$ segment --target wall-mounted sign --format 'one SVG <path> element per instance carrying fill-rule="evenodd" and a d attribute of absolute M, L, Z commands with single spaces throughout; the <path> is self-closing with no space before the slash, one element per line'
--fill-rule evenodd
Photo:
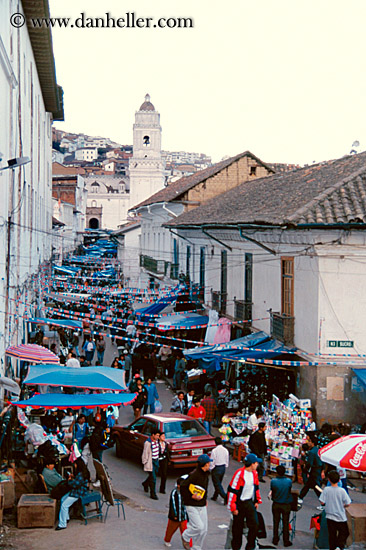
<path fill-rule="evenodd" d="M 353 348 L 354 346 L 354 341 L 344 340 L 328 340 L 327 343 L 327 347 L 334 348 Z"/>

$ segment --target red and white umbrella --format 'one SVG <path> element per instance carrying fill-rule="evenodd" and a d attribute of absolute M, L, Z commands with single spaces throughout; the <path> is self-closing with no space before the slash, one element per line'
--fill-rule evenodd
<path fill-rule="evenodd" d="M 59 364 L 59 357 L 45 347 L 35 344 L 21 344 L 16 346 L 11 346 L 5 350 L 5 354 L 11 356 L 17 358 L 17 359 L 33 363 L 46 363 Z"/>
<path fill-rule="evenodd" d="M 319 455 L 322 461 L 340 467 L 351 470 L 356 470 L 362 472 L 366 472 L 366 434 L 353 434 L 339 438 L 325 446 L 319 450 Z"/>

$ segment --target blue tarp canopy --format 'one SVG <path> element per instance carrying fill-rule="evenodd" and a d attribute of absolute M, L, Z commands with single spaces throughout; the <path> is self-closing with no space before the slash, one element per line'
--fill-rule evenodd
<path fill-rule="evenodd" d="M 30 366 L 26 377 L 24 383 L 30 385 L 44 385 L 95 389 L 112 390 L 121 391 L 126 390 L 124 379 L 124 371 L 118 369 L 107 367 L 89 367 L 81 368 L 61 367 L 53 365 L 42 365 L 38 365 Z"/>
<path fill-rule="evenodd" d="M 78 329 L 82 329 L 82 322 L 68 319 L 63 319 L 41 318 L 30 318 L 32 319 L 28 319 L 28 321 L 35 324 L 52 325 L 58 326 L 66 328 Z"/>
<path fill-rule="evenodd" d="M 105 393 L 103 394 L 76 395 L 64 394 L 41 394 L 35 395 L 28 400 L 16 401 L 12 401 L 12 404 L 23 408 L 27 407 L 53 409 L 55 408 L 64 409 L 70 408 L 77 409 L 84 407 L 88 408 L 103 407 L 107 407 L 113 405 L 130 405 L 137 395 L 133 393 L 120 393 L 116 394 L 110 393 Z"/>
<path fill-rule="evenodd" d="M 75 275 L 75 269 L 70 267 L 71 268 L 68 268 L 60 266 L 54 265 L 56 266 L 53 266 L 55 271 L 68 275 Z"/>
<path fill-rule="evenodd" d="M 219 370 L 222 362 L 236 360 L 236 361 L 259 358 L 272 358 L 282 353 L 284 353 L 289 350 L 275 340 L 271 339 L 269 335 L 264 332 L 259 332 L 229 342 L 224 344 L 219 344 L 207 346 L 202 346 L 183 351 L 187 359 L 199 360 L 201 367 L 208 369 Z"/>
<path fill-rule="evenodd" d="M 170 304 L 176 301 L 178 295 L 186 288 L 182 285 L 179 285 L 173 289 L 172 292 L 164 296 L 154 303 L 146 307 L 141 308 L 136 311 L 136 316 L 140 317 L 147 316 L 147 317 L 159 314 Z"/>
<path fill-rule="evenodd" d="M 354 373 L 355 373 L 357 377 L 363 385 L 365 388 L 366 386 L 366 369 L 352 369 Z"/>
<path fill-rule="evenodd" d="M 158 329 L 162 331 L 173 330 L 184 330 L 202 328 L 207 326 L 209 320 L 208 316 L 204 316 L 194 313 L 188 313 L 184 314 L 178 314 L 166 316 L 159 319 L 155 321 L 155 324 Z"/>

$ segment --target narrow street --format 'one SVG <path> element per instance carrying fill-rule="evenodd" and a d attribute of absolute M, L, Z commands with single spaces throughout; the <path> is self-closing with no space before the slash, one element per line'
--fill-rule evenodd
<path fill-rule="evenodd" d="M 7 538 L 6 550 L 59 550 L 74 547 L 77 539 L 77 550 L 104 550 L 107 546 L 109 550 L 118 550 L 122 548 L 158 550 L 164 548 L 163 542 L 167 521 L 169 495 L 179 474 L 170 471 L 167 483 L 167 495 L 159 495 L 159 501 L 152 500 L 144 493 L 141 483 L 145 476 L 141 464 L 131 459 L 120 459 L 116 457 L 114 448 L 104 452 L 103 458 L 115 489 L 126 497 L 124 504 L 126 516 L 126 520 L 117 517 L 117 509 L 110 508 L 106 524 L 96 519 L 90 520 L 86 526 L 82 520 L 71 520 L 66 531 L 57 531 L 49 529 L 35 529 L 19 530 L 12 528 Z M 217 502 L 208 501 L 209 528 L 204 547 L 213 550 L 224 549 L 230 519 L 230 515 L 220 498 Z M 313 531 L 309 529 L 311 516 L 316 513 L 317 499 L 313 493 L 308 493 L 302 509 L 298 512 L 296 520 L 296 536 L 293 549 L 309 549 L 313 547 Z M 260 487 L 263 502 L 260 508 L 265 520 L 267 531 L 267 539 L 259 541 L 263 546 L 272 548 L 272 522 L 271 503 L 267 497 L 269 490 L 270 480 L 267 476 L 267 482 Z M 159 380 L 156 385 L 165 412 L 170 410 L 173 393 L 165 382 Z M 134 418 L 132 408 L 129 406 L 120 408 L 119 424 L 128 425 Z M 117 353 L 117 349 L 108 338 L 104 364 L 109 366 Z M 241 464 L 231 458 L 229 468 L 224 480 L 224 487 L 228 484 L 232 476 Z M 177 532 L 172 539 L 172 549 L 182 548 L 180 536 Z M 356 502 L 366 502 L 366 495 L 352 492 L 350 497 Z M 211 495 L 213 488 L 210 482 L 209 494 Z"/>
<path fill-rule="evenodd" d="M 122 548 L 158 550 L 164 548 L 163 539 L 166 528 L 170 493 L 180 472 L 170 472 L 165 495 L 159 494 L 159 501 L 151 500 L 143 490 L 141 483 L 146 476 L 142 469 L 142 465 L 131 459 L 120 459 L 115 456 L 115 447 L 104 452 L 103 460 L 107 467 L 114 489 L 126 497 L 124 503 L 126 520 L 117 517 L 117 509 L 110 508 L 106 524 L 92 518 L 86 526 L 82 520 L 71 520 L 66 530 L 57 532 L 52 529 L 33 529 L 19 530 L 12 526 L 6 536 L 5 546 L 0 539 L 0 547 L 9 550 L 59 550 L 74 547 L 77 539 L 77 550 L 104 550 L 107 546 L 109 550 L 118 550 Z M 230 515 L 220 498 L 215 502 L 208 500 L 209 529 L 204 548 L 214 550 L 224 549 L 230 519 Z M 308 549 L 313 547 L 313 531 L 309 529 L 311 516 L 316 513 L 317 499 L 313 493 L 308 493 L 302 509 L 298 512 L 296 520 L 296 536 L 293 549 Z M 271 544 L 272 536 L 272 522 L 271 503 L 267 497 L 271 480 L 267 477 L 267 481 L 260 486 L 262 502 L 260 509 L 264 517 L 267 531 L 267 538 L 260 541 L 263 547 L 276 548 Z M 164 381 L 158 380 L 156 384 L 164 412 L 169 411 L 174 394 Z M 104 364 L 108 367 L 118 354 L 117 349 L 108 336 Z M 132 406 L 120 407 L 119 424 L 126 425 L 134 420 Z M 225 488 L 235 471 L 240 467 L 240 463 L 231 459 L 224 481 Z M 180 536 L 177 532 L 172 539 L 172 550 L 182 548 Z M 366 502 L 366 496 L 359 493 L 351 493 L 351 498 L 356 502 Z M 209 496 L 214 491 L 210 481 Z M 213 435 L 220 435 L 215 428 Z"/>

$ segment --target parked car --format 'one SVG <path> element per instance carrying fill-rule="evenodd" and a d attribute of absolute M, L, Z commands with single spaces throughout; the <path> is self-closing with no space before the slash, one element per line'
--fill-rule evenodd
<path fill-rule="evenodd" d="M 204 453 L 210 454 L 215 445 L 215 440 L 205 429 L 199 421 L 188 416 L 176 413 L 162 413 L 160 414 L 148 414 L 141 417 L 127 426 L 123 426 L 115 425 L 112 430 L 112 435 L 116 444 L 116 456 L 121 458 L 132 456 L 141 460 L 143 448 L 145 442 L 151 434 L 153 429 L 157 428 L 165 433 L 170 452 L 170 467 L 175 468 L 184 468 L 196 465 L 198 456 Z"/>

